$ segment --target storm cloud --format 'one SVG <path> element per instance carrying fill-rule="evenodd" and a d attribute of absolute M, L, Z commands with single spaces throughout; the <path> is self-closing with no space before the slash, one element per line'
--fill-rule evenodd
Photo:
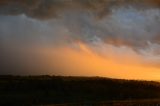
<path fill-rule="evenodd" d="M 106 45 L 111 45 L 117 48 L 126 47 L 129 49 L 131 49 L 139 55 L 144 56 L 144 58 L 147 58 L 146 61 L 150 60 L 150 59 L 156 62 L 155 64 L 159 64 L 160 48 L 160 0 L 34 0 L 36 1 L 28 0 L 0 0 L 0 48 L 2 60 L 0 60 L 1 63 L 1 67 L 8 66 L 5 64 L 11 64 L 16 67 L 20 64 L 29 64 L 29 66 L 25 66 L 26 70 L 30 65 L 35 63 L 40 64 L 44 63 L 37 63 L 40 61 L 38 57 L 44 57 L 40 54 L 37 55 L 37 51 L 33 48 L 42 48 L 49 47 L 56 48 L 59 46 L 72 46 L 73 42 L 79 41 L 84 43 L 90 47 L 93 51 L 98 52 L 102 49 L 103 53 L 107 55 Z M 31 63 L 32 59 L 25 56 L 30 56 L 34 58 L 35 62 Z M 28 60 L 28 63 L 23 63 L 24 60 Z M 12 63 L 11 60 L 16 60 Z"/>
<path fill-rule="evenodd" d="M 160 6 L 160 1 L 158 0 L 140 0 L 142 1 L 136 0 L 66 0 L 68 1 L 64 0 L 40 0 L 36 1 L 26 0 L 20 1 L 22 0 L 1 0 L 0 3 L 0 14 L 5 15 L 15 15 L 24 14 L 27 16 L 34 18 L 41 19 L 45 19 L 54 18 L 57 16 L 59 16 L 60 12 L 62 12 L 69 9 L 74 10 L 87 10 L 91 12 L 96 14 L 97 17 L 102 17 L 106 15 L 110 12 L 112 7 L 116 7 L 114 8 L 126 6 L 127 7 L 132 6 L 136 6 L 137 9 L 145 9 L 155 7 L 159 8 Z"/>

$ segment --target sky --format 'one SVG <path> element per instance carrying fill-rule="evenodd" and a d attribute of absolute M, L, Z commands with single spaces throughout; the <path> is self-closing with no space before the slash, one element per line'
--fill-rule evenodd
<path fill-rule="evenodd" d="M 84 76 L 97 76 L 114 78 L 129 79 L 158 80 L 160 80 L 160 0 L 0 0 L 0 75 L 4 75 L 8 74 L 13 75 L 49 75 Z"/>

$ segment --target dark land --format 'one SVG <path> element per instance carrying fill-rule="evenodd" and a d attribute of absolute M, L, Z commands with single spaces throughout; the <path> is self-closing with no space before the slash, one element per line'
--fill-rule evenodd
<path fill-rule="evenodd" d="M 125 80 L 96 77 L 75 77 L 53 76 L 12 76 L 9 75 L 5 76 L 0 76 L 0 106 L 31 106 L 29 105 L 41 106 L 45 105 L 46 106 L 50 105 L 53 106 L 160 106 L 160 83 L 152 81 Z"/>

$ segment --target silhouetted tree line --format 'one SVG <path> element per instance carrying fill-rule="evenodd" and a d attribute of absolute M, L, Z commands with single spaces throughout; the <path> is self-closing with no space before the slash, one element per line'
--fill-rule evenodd
<path fill-rule="evenodd" d="M 144 81 L 126 80 L 114 79 L 95 77 L 74 77 L 52 76 L 0 76 L 0 105 L 14 105 L 12 104 L 19 105 L 27 105 L 36 104 L 34 105 L 43 104 L 49 104 L 70 103 L 91 102 L 105 101 L 116 100 L 126 100 L 135 99 L 160 98 L 160 83 L 151 81 Z"/>

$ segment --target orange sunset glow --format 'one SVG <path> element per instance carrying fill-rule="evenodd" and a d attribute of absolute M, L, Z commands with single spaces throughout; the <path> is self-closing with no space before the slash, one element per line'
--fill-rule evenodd
<path fill-rule="evenodd" d="M 47 64 L 50 69 L 49 73 L 52 73 L 52 67 L 56 68 L 59 72 L 56 72 L 57 75 L 61 75 L 61 74 L 69 76 L 101 76 L 105 77 L 118 78 L 123 79 L 121 78 L 128 79 L 155 80 L 159 80 L 160 76 L 159 68 L 157 68 L 151 65 L 145 64 L 142 57 L 137 54 L 133 51 L 129 50 L 127 50 L 125 54 L 117 53 L 115 53 L 115 50 L 111 48 L 107 48 L 107 50 L 109 50 L 106 55 L 98 53 L 97 53 L 85 44 L 81 42 L 76 42 L 76 46 L 78 46 L 78 49 L 73 48 L 69 47 L 60 47 L 56 49 L 52 50 L 51 48 L 44 49 L 40 52 L 43 53 L 46 57 L 46 61 L 50 61 Z M 64 70 L 62 71 L 59 70 Z"/>

